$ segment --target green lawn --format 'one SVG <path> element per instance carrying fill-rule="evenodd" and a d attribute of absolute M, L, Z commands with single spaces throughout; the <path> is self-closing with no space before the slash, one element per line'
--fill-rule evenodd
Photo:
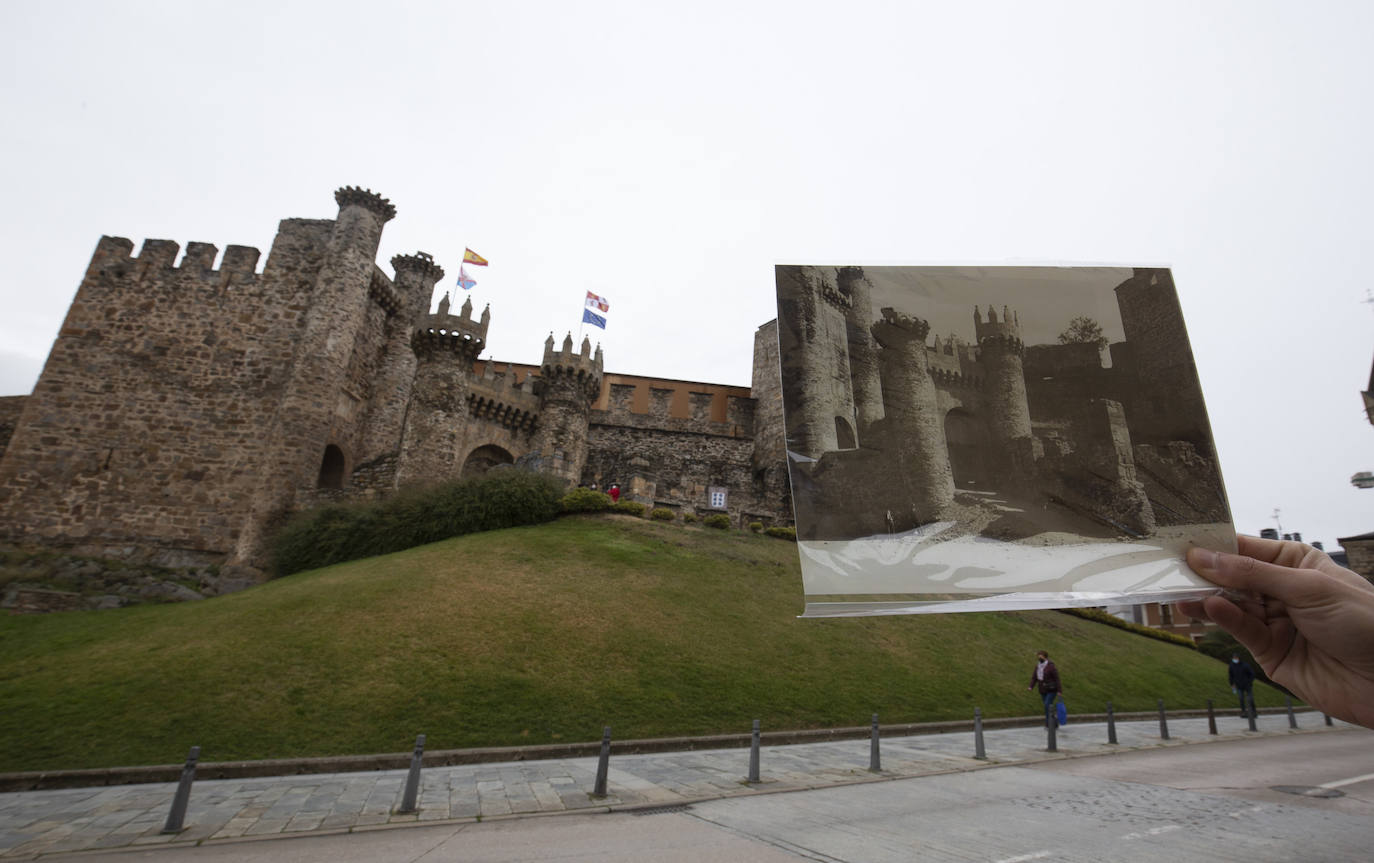
<path fill-rule="evenodd" d="M 989 716 L 1035 714 L 1040 702 L 1026 688 L 1036 649 L 1047 649 L 1060 667 L 1071 712 L 1099 712 L 1110 697 L 1118 710 L 1149 710 L 1160 697 L 1172 708 L 1231 705 L 1224 665 L 1193 651 L 1052 611 L 799 621 L 803 598 L 795 545 L 778 539 L 611 516 L 580 516 L 544 525 L 478 534 L 284 578 L 245 592 L 195 603 L 0 618 L 0 771 L 175 763 L 196 743 L 205 761 L 403 751 L 423 732 L 429 749 L 595 740 L 607 723 L 619 739 L 747 731 L 755 717 L 769 730 L 865 724 L 874 711 L 887 723 L 969 718 L 977 705 Z M 1260 706 L 1282 704 L 1277 692 L 1261 685 L 1255 693 Z"/>

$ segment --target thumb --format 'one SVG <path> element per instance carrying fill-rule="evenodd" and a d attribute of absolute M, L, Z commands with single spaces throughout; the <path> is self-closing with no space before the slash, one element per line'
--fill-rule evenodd
<path fill-rule="evenodd" d="M 1315 569 L 1298 569 L 1261 561 L 1250 557 L 1193 547 L 1187 551 L 1187 563 L 1198 575 L 1222 587 L 1257 591 L 1294 606 L 1303 606 L 1331 588 L 1330 579 Z"/>

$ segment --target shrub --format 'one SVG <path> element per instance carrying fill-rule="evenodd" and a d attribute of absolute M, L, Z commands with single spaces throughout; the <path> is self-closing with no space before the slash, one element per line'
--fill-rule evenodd
<path fill-rule="evenodd" d="M 683 522 L 689 524 L 694 523 L 698 521 L 698 517 L 694 513 L 688 512 L 689 513 L 684 513 L 682 518 Z"/>
<path fill-rule="evenodd" d="M 565 513 L 575 513 L 604 511 L 610 509 L 612 505 L 611 497 L 604 493 L 587 487 L 579 487 L 570 491 L 560 499 L 560 510 Z"/>
<path fill-rule="evenodd" d="M 550 521 L 558 515 L 561 484 L 553 478 L 520 470 L 496 470 L 475 478 L 408 490 L 376 502 L 329 505 L 304 512 L 289 519 L 271 540 L 272 574 L 279 576 L 345 561 L 385 554 L 463 534 Z"/>
<path fill-rule="evenodd" d="M 665 521 L 671 521 L 675 520 L 675 515 L 672 510 L 665 508 L 654 508 L 650 514 L 650 518 L 654 520 Z"/>
<path fill-rule="evenodd" d="M 789 540 L 795 542 L 796 540 L 796 531 L 794 527 L 790 527 L 770 526 L 763 531 L 765 535 L 772 537 Z"/>
<path fill-rule="evenodd" d="M 707 527 L 719 529 L 727 529 L 731 526 L 728 514 L 718 513 L 703 518 L 703 525 Z"/>
<path fill-rule="evenodd" d="M 1100 609 L 1088 608 L 1067 608 L 1058 610 L 1064 613 L 1123 629 L 1141 635 L 1196 650 L 1199 649 L 1191 638 L 1125 621 Z"/>
<path fill-rule="evenodd" d="M 638 502 L 622 500 L 616 503 L 611 509 L 613 512 L 631 515 L 638 517 L 643 517 L 646 508 L 644 504 Z"/>
<path fill-rule="evenodd" d="M 748 528 L 751 532 L 755 533 L 759 533 L 763 530 L 763 526 L 762 522 L 758 521 L 754 521 L 749 523 Z"/>

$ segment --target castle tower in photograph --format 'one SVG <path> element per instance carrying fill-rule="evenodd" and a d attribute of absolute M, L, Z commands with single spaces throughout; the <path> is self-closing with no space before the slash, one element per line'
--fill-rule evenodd
<path fill-rule="evenodd" d="M 980 352 L 980 361 L 985 373 L 986 400 L 990 441 L 1001 463 L 992 466 L 994 471 L 1015 483 L 1029 480 L 1035 474 L 1031 423 L 1023 367 L 1024 348 L 1017 316 L 1004 306 L 1000 320 L 994 307 L 989 306 L 986 321 L 978 308 L 974 309 L 975 333 Z"/>
<path fill-rule="evenodd" d="M 925 343 L 930 327 L 926 320 L 901 314 L 890 308 L 883 308 L 881 320 L 872 325 L 872 334 L 882 349 L 882 388 L 886 418 L 886 440 L 896 453 L 897 475 L 890 478 L 889 484 L 897 493 L 891 506 L 893 529 L 902 530 L 938 519 L 954 501 L 954 482 L 948 454 L 942 413 L 939 406 L 935 383 L 930 373 L 928 355 Z"/>
<path fill-rule="evenodd" d="M 823 453 L 857 448 L 859 444 L 849 346 L 850 321 L 855 312 L 852 294 L 848 292 L 855 280 L 847 276 L 843 290 L 832 268 L 784 266 L 776 268 L 780 299 L 779 336 L 785 380 L 792 382 L 785 391 L 788 425 L 787 449 L 809 458 L 819 458 Z M 872 385 L 865 394 L 870 401 L 877 388 Z M 865 368 L 866 382 L 871 370 Z"/>
<path fill-rule="evenodd" d="M 413 392 L 403 438 L 397 475 L 398 486 L 421 484 L 458 476 L 466 454 L 459 451 L 467 411 L 466 400 L 473 375 L 473 364 L 484 347 L 490 319 L 489 310 L 484 310 L 480 320 L 473 320 L 471 299 L 466 299 L 458 316 L 451 315 L 449 299 L 445 295 L 435 313 L 417 321 L 411 341 L 417 364 Z"/>
<path fill-rule="evenodd" d="M 561 350 L 555 351 L 552 333 L 546 341 L 540 371 L 542 383 L 540 419 L 531 460 L 538 471 L 562 478 L 571 484 L 578 484 L 586 458 L 588 431 L 591 406 L 600 394 L 603 374 L 603 354 L 599 345 L 593 355 L 590 341 L 584 337 L 579 353 L 574 351 L 570 332 L 565 339 Z"/>
<path fill-rule="evenodd" d="M 872 321 L 871 284 L 865 276 L 862 267 L 842 267 L 837 271 L 838 295 L 850 297 L 845 313 L 852 395 L 860 442 L 867 431 L 884 416 L 883 396 L 881 387 L 880 368 L 876 347 L 870 328 Z"/>

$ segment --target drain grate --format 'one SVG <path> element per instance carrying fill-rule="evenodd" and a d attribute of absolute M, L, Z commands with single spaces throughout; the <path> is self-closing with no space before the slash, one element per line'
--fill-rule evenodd
<path fill-rule="evenodd" d="M 1345 796 L 1343 792 L 1337 789 L 1314 786 L 1272 785 L 1271 789 L 1279 792 L 1301 796 L 1319 798 L 1336 798 Z"/>
<path fill-rule="evenodd" d="M 654 815 L 684 812 L 690 810 L 690 805 L 684 804 L 674 804 L 633 810 L 632 815 L 639 816 Z"/>

